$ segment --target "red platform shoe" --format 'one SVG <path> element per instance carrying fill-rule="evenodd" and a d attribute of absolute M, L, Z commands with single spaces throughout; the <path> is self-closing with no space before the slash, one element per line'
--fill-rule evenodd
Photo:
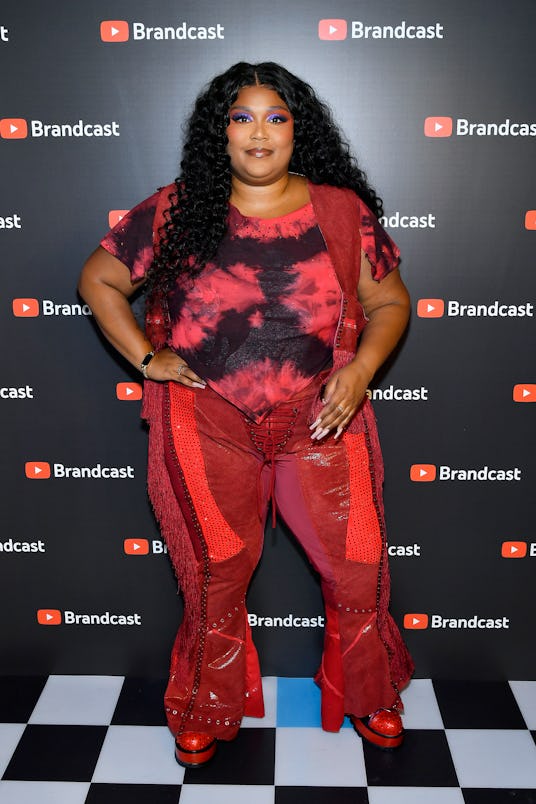
<path fill-rule="evenodd" d="M 212 758 L 216 751 L 216 739 L 207 734 L 194 732 L 184 732 L 176 737 L 175 744 L 175 758 L 179 765 L 186 768 L 197 768 L 206 765 Z"/>
<path fill-rule="evenodd" d="M 375 746 L 385 749 L 391 749 L 400 746 L 404 738 L 404 731 L 402 721 L 398 711 L 391 709 L 379 709 L 369 716 L 364 718 L 358 718 L 351 715 L 351 721 L 355 729 L 362 737 Z"/>

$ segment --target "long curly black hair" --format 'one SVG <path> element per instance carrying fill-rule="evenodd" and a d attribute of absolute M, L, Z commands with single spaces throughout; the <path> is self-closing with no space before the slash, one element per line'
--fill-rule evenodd
<path fill-rule="evenodd" d="M 175 181 L 175 188 L 169 197 L 170 205 L 165 214 L 165 222 L 160 231 L 158 253 L 148 274 L 147 288 L 149 303 L 163 297 L 173 286 L 179 273 L 195 276 L 214 255 L 225 232 L 231 186 L 231 163 L 226 151 L 227 142 L 226 129 L 229 123 L 229 110 L 242 87 L 256 85 L 263 85 L 275 90 L 287 105 L 294 118 L 294 147 L 289 170 L 305 176 L 313 183 L 349 188 L 355 191 L 377 217 L 382 215 L 382 201 L 370 186 L 333 120 L 330 110 L 316 95 L 311 86 L 276 63 L 270 62 L 255 64 L 240 62 L 214 78 L 196 100 L 193 112 L 187 124 L 179 177 Z"/>

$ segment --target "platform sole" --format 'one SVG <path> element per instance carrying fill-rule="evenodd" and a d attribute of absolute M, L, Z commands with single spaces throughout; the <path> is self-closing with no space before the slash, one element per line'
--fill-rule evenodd
<path fill-rule="evenodd" d="M 213 757 L 216 751 L 216 740 L 213 740 L 208 746 L 202 749 L 194 750 L 186 749 L 176 744 L 175 753 L 175 758 L 178 764 L 185 768 L 197 768 L 205 766 Z"/>

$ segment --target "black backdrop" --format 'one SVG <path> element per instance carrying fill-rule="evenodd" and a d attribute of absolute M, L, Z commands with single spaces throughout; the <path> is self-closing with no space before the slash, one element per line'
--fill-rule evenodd
<path fill-rule="evenodd" d="M 139 375 L 104 345 L 75 292 L 80 266 L 107 230 L 109 210 L 126 210 L 176 176 L 182 123 L 203 83 L 237 60 L 277 60 L 310 82 L 328 102 L 386 205 L 387 228 L 403 251 L 402 272 L 414 300 L 412 321 L 401 348 L 376 379 L 373 390 L 386 462 L 385 494 L 393 578 L 393 612 L 416 659 L 418 677 L 531 678 L 534 670 L 534 514 L 533 403 L 536 399 L 534 352 L 535 133 L 533 36 L 536 8 L 532 0 L 514 2 L 413 0 L 345 0 L 329 5 L 318 0 L 262 3 L 158 2 L 21 3 L 5 0 L 0 13 L 0 240 L 2 255 L 2 532 L 0 538 L 2 673 L 119 673 L 165 675 L 172 638 L 181 614 L 180 598 L 145 493 L 146 432 L 139 420 Z M 251 588 L 247 607 L 257 617 L 284 618 L 253 627 L 265 674 L 306 675 L 316 670 L 322 629 L 288 619 L 322 616 L 318 583 L 283 526 L 267 529 L 264 556 Z M 114 467 L 127 477 L 65 477 L 72 475 Z M 151 39 L 135 38 L 144 25 L 153 27 Z M 174 29 L 175 38 L 155 39 L 166 26 Z"/>

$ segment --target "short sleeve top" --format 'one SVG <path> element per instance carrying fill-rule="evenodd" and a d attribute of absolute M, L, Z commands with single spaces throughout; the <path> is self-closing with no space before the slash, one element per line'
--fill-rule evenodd
<path fill-rule="evenodd" d="M 321 371 L 331 364 L 334 340 L 340 313 L 341 290 L 312 206 L 308 204 L 281 217 L 266 219 L 244 216 L 230 204 L 227 231 L 214 257 L 195 279 L 179 278 L 168 299 L 171 328 L 169 346 L 182 356 L 189 366 L 217 392 L 255 421 L 260 421 L 280 402 L 285 401 L 301 390 Z M 153 256 L 153 221 L 159 195 L 155 194 L 130 211 L 100 243 L 129 268 L 133 283 L 145 277 Z M 362 218 L 362 246 L 371 265 L 373 277 L 380 280 L 397 266 L 398 250 L 372 214 L 364 207 Z"/>

